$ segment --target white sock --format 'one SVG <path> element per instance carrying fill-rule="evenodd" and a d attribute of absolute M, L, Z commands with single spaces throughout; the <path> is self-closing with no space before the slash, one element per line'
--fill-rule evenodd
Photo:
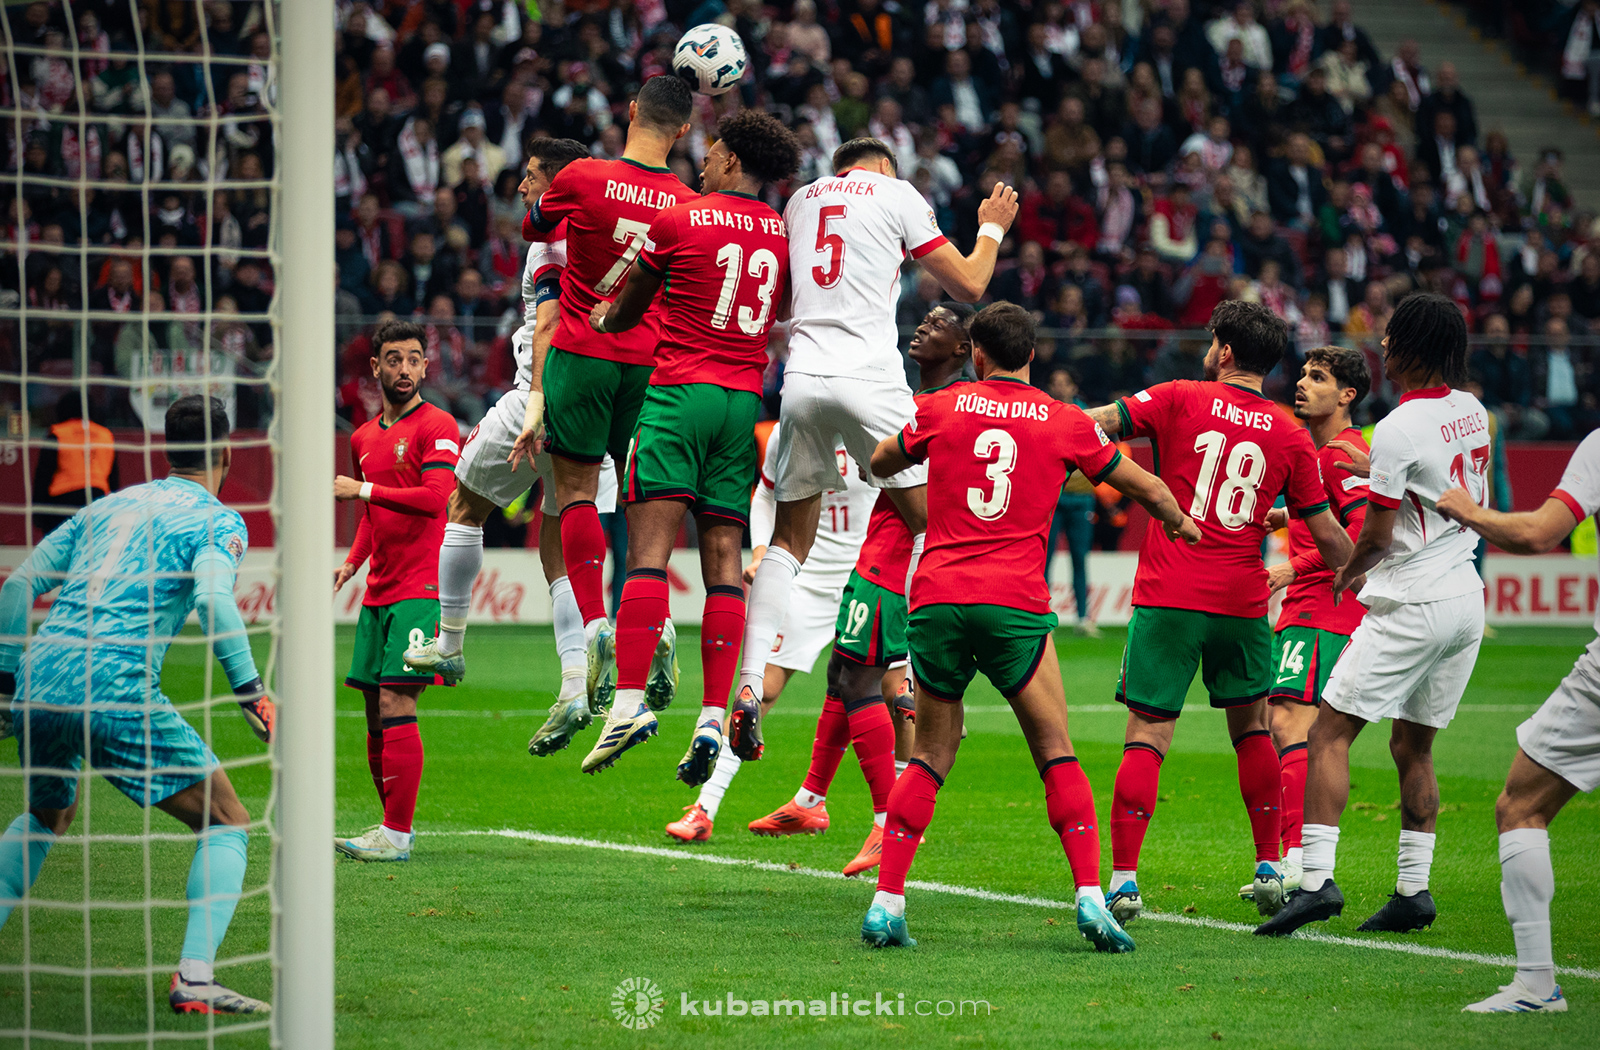
<path fill-rule="evenodd" d="M 1104 904 L 1104 894 L 1101 887 L 1097 885 L 1076 887 L 1076 899 L 1079 903 L 1088 898 L 1098 904 Z"/>
<path fill-rule="evenodd" d="M 793 582 L 802 565 L 788 550 L 770 545 L 749 588 L 747 603 L 747 619 L 744 636 L 738 687 L 741 692 L 746 686 L 752 689 L 757 699 L 762 698 L 765 670 L 775 639 L 787 613 Z"/>
<path fill-rule="evenodd" d="M 696 725 L 703 724 L 709 720 L 715 720 L 726 733 L 727 728 L 727 708 L 703 704 Z"/>
<path fill-rule="evenodd" d="M 178 972 L 182 980 L 190 984 L 211 984 L 214 979 L 213 963 L 209 961 L 186 958 L 182 958 L 179 963 Z"/>
<path fill-rule="evenodd" d="M 804 809 L 814 808 L 825 801 L 825 795 L 812 792 L 802 787 L 794 796 L 794 803 Z"/>
<path fill-rule="evenodd" d="M 1528 989 L 1546 998 L 1552 995 L 1555 985 L 1550 917 L 1550 905 L 1554 892 L 1554 877 L 1550 854 L 1548 830 L 1520 828 L 1499 835 L 1499 856 L 1502 869 L 1501 893 L 1505 911 L 1512 927 L 1517 957 L 1517 975 Z"/>
<path fill-rule="evenodd" d="M 905 772 L 909 765 L 909 761 L 896 760 L 895 764 L 896 778 L 897 778 Z"/>
<path fill-rule="evenodd" d="M 1286 866 L 1294 867 L 1303 869 L 1303 847 L 1292 847 L 1287 850 L 1284 862 Z"/>
<path fill-rule="evenodd" d="M 705 811 L 708 817 L 714 820 L 723 797 L 742 764 L 742 760 L 734 754 L 731 748 L 722 748 L 711 775 L 701 788 L 697 802 Z"/>
<path fill-rule="evenodd" d="M 1404 896 L 1410 896 L 1428 889 L 1436 835 L 1432 833 L 1403 830 L 1399 834 L 1397 892 Z"/>
<path fill-rule="evenodd" d="M 390 843 L 398 849 L 408 849 L 412 843 L 413 833 L 397 831 L 386 826 L 381 826 L 384 834 Z"/>
<path fill-rule="evenodd" d="M 903 894 L 893 894 L 882 891 L 876 891 L 872 901 L 872 906 L 882 906 L 891 917 L 903 918 L 905 913 L 905 898 Z"/>
<path fill-rule="evenodd" d="M 556 645 L 564 677 L 569 670 L 578 669 L 587 675 L 586 644 L 584 626 L 568 576 L 562 576 L 548 586 L 553 606 L 553 621 Z"/>
<path fill-rule="evenodd" d="M 1121 889 L 1123 885 L 1129 882 L 1137 883 L 1137 872 L 1134 870 L 1113 870 L 1110 885 L 1111 891 L 1115 892 Z"/>
<path fill-rule="evenodd" d="M 886 827 L 886 820 L 887 812 L 874 812 L 874 825 L 880 829 Z"/>
<path fill-rule="evenodd" d="M 905 592 L 908 602 L 911 591 L 911 584 L 924 550 L 925 533 L 918 533 L 913 538 L 905 585 Z"/>
<path fill-rule="evenodd" d="M 645 693 L 643 689 L 617 689 L 611 710 L 612 714 L 620 718 L 630 718 L 637 714 L 644 705 Z"/>
<path fill-rule="evenodd" d="M 481 527 L 447 522 L 439 554 L 438 576 L 440 615 L 437 648 L 442 655 L 454 655 L 460 651 L 471 603 L 473 587 L 482 565 L 483 555 L 483 531 Z"/>
<path fill-rule="evenodd" d="M 1340 828 L 1335 826 L 1305 823 L 1302 830 L 1304 871 L 1301 888 L 1308 892 L 1316 892 L 1333 876 Z"/>

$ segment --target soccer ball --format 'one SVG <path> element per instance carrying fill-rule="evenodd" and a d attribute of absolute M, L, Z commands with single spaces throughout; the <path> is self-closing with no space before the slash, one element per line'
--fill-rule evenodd
<path fill-rule="evenodd" d="M 731 29 L 716 23 L 705 23 L 688 30 L 677 43 L 673 59 L 673 71 L 698 92 L 712 97 L 730 91 L 742 78 L 747 66 L 747 54 L 740 37 Z"/>

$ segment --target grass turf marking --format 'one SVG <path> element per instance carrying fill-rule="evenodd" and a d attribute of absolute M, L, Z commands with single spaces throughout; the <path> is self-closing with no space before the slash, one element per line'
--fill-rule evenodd
<path fill-rule="evenodd" d="M 727 856 L 507 828 L 496 830 L 478 830 L 419 832 L 424 837 L 495 837 L 553 845 L 562 845 L 654 857 L 691 860 L 711 864 L 840 881 L 847 881 L 841 872 Z M 1511 956 L 1464 952 L 1424 945 L 1346 937 L 1313 932 L 1301 932 L 1291 935 L 1305 941 L 1445 959 L 1497 967 L 1515 967 L 1517 961 Z M 907 887 L 932 892 L 1024 906 L 1075 911 L 1075 903 L 1046 898 L 995 892 L 978 888 L 908 879 Z M 1234 933 L 1253 933 L 1253 925 L 1195 916 L 1146 911 L 1139 918 Z M 1556 975 L 1600 980 L 1600 970 L 1574 967 L 1556 967 Z M 849 880 L 858 885 L 868 885 L 860 880 Z"/>
<path fill-rule="evenodd" d="M 473 717 L 513 719 L 549 716 L 549 708 L 506 710 L 441 708 L 435 709 L 423 707 L 424 717 Z M 1523 704 L 1461 704 L 1457 710 L 1461 713 L 1515 713 L 1532 712 L 1541 705 L 1535 703 Z M 1127 708 L 1119 704 L 1069 704 L 1069 713 L 1107 714 L 1125 712 Z M 818 709 L 777 706 L 765 714 L 763 718 L 779 715 L 816 717 Z M 964 712 L 968 714 L 1012 713 L 1012 708 L 1007 705 L 965 705 Z M 681 715 L 698 717 L 698 709 L 686 707 L 657 713 L 657 717 Z M 335 714 L 345 718 L 366 718 L 365 711 L 341 708 Z M 1185 713 L 1221 713 L 1222 709 L 1199 706 L 1186 709 Z"/>

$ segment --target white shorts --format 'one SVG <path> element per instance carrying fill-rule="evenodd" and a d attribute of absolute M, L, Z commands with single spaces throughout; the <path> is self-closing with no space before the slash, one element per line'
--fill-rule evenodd
<path fill-rule="evenodd" d="M 1323 694 L 1324 702 L 1338 711 L 1372 723 L 1390 717 L 1436 728 L 1445 728 L 1453 718 L 1473 670 L 1483 634 L 1484 602 L 1481 592 L 1428 603 L 1402 603 L 1376 598 L 1335 665 Z"/>
<path fill-rule="evenodd" d="M 842 443 L 851 457 L 865 468 L 881 439 L 897 434 L 915 415 L 916 407 L 909 387 L 903 382 L 869 380 L 850 377 L 823 377 L 789 373 L 784 380 L 775 463 L 775 496 L 781 503 L 805 499 L 833 488 L 838 482 L 837 446 Z M 878 488 L 908 488 L 927 484 L 926 466 L 919 464 L 888 479 L 869 477 L 869 483 Z"/>
<path fill-rule="evenodd" d="M 1561 777 L 1581 791 L 1589 792 L 1600 786 L 1600 657 L 1595 651 L 1600 643 L 1592 643 L 1573 669 L 1536 713 L 1517 728 L 1519 747 L 1537 764 Z"/>
<path fill-rule="evenodd" d="M 797 578 L 792 588 L 788 610 L 767 663 L 802 673 L 810 673 L 823 650 L 833 641 L 844 584 L 833 587 L 808 585 L 805 580 Z"/>
<path fill-rule="evenodd" d="M 533 471 L 522 465 L 513 473 L 507 459 L 522 428 L 526 410 L 527 391 L 513 390 L 504 394 L 470 433 L 461 453 L 456 471 L 458 481 L 473 492 L 490 500 L 502 509 L 509 506 L 530 489 L 535 480 L 543 480 L 543 513 L 554 517 L 557 512 L 552 460 L 548 453 L 542 452 L 535 457 Z M 616 509 L 618 486 L 613 462 L 608 455 L 602 463 L 596 504 L 599 514 L 613 513 Z"/>

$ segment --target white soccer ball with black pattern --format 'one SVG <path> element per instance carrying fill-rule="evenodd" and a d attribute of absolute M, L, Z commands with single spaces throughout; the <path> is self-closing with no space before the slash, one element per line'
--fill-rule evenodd
<path fill-rule="evenodd" d="M 748 60 L 742 40 L 732 29 L 716 23 L 705 23 L 688 30 L 677 43 L 673 59 L 673 70 L 697 92 L 710 96 L 721 95 L 735 87 L 744 75 Z"/>

